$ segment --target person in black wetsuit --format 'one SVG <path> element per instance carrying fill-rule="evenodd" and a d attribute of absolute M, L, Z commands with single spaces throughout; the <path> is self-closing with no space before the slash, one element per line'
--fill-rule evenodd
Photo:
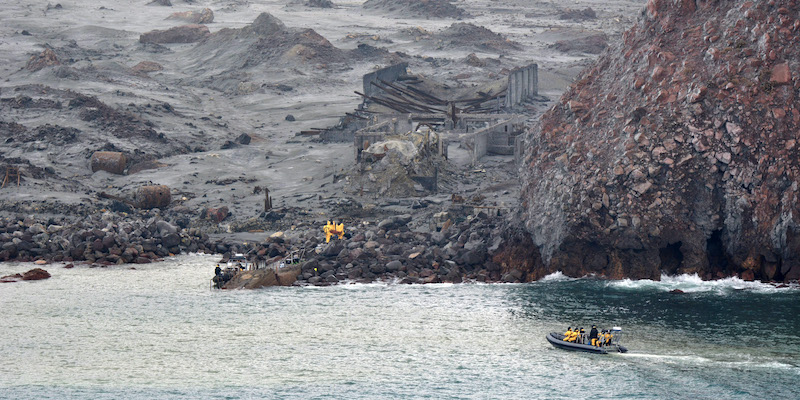
<path fill-rule="evenodd" d="M 597 325 L 592 325 L 592 328 L 589 335 L 590 342 L 592 346 L 598 346 L 598 330 L 596 326 Z"/>

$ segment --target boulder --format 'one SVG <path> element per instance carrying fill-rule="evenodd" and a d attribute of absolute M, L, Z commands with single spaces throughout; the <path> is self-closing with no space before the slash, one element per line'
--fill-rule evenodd
<path fill-rule="evenodd" d="M 159 234 L 159 236 L 163 237 L 169 234 L 176 233 L 177 231 L 177 227 L 173 226 L 173 225 L 166 221 L 161 220 L 156 222 L 156 228 Z"/>
<path fill-rule="evenodd" d="M 771 82 L 777 85 L 782 85 L 787 84 L 791 81 L 792 77 L 791 71 L 788 62 L 784 62 L 776 65 L 772 68 L 771 73 L 770 82 Z"/>
<path fill-rule="evenodd" d="M 227 218 L 229 214 L 228 208 L 224 206 L 217 208 L 206 208 L 206 215 L 207 219 L 208 219 L 214 223 L 218 223 L 222 222 L 226 218 Z"/>
<path fill-rule="evenodd" d="M 34 268 L 22 274 L 22 279 L 27 281 L 32 280 L 40 280 L 47 279 L 51 277 L 50 273 L 43 269 L 39 268 Z"/>
<path fill-rule="evenodd" d="M 388 230 L 397 229 L 406 226 L 412 219 L 411 215 L 406 214 L 406 215 L 393 216 L 383 220 L 378 224 L 378 228 L 388 231 Z"/>
<path fill-rule="evenodd" d="M 403 266 L 401 262 L 396 260 L 395 261 L 391 261 L 385 265 L 385 271 L 392 273 L 395 272 L 399 271 Z"/>
<path fill-rule="evenodd" d="M 167 19 L 178 20 L 186 22 L 193 24 L 203 24 L 212 23 L 214 19 L 214 15 L 212 10 L 208 8 L 205 8 L 200 11 L 193 11 L 193 10 L 182 12 L 176 12 L 170 15 Z"/>
<path fill-rule="evenodd" d="M 302 270 L 296 266 L 274 270 L 270 268 L 258 270 L 240 272 L 224 285 L 222 289 L 254 289 L 271 286 L 291 286 L 297 279 Z M 308 283 L 312 283 L 310 278 Z"/>
<path fill-rule="evenodd" d="M 26 69 L 30 71 L 38 71 L 47 67 L 58 65 L 60 65 L 60 62 L 57 57 L 55 53 L 52 49 L 47 48 L 37 55 L 30 58 L 26 65 Z"/>
<path fill-rule="evenodd" d="M 251 141 L 251 137 L 248 135 L 244 133 L 243 133 L 236 138 L 236 142 L 243 145 L 248 145 Z"/>
<path fill-rule="evenodd" d="M 181 238 L 178 234 L 174 233 L 170 233 L 168 234 L 162 238 L 162 246 L 169 248 L 175 247 L 181 244 Z"/>

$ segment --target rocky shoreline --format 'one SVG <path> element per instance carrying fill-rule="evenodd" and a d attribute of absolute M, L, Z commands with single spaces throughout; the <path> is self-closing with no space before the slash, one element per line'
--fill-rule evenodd
<path fill-rule="evenodd" d="M 327 244 L 319 222 L 310 220 L 296 222 L 285 231 L 274 232 L 263 241 L 250 241 L 214 238 L 206 232 L 212 227 L 180 226 L 188 221 L 151 210 L 133 214 L 110 212 L 73 221 L 53 220 L 44 221 L 27 218 L 0 220 L 0 261 L 35 262 L 41 266 L 56 262 L 67 263 L 65 268 L 81 263 L 96 267 L 142 264 L 161 261 L 165 257 L 196 252 L 221 255 L 222 262 L 236 253 L 243 253 L 252 261 L 267 265 L 280 260 L 295 251 L 305 250 L 293 286 L 326 286 L 344 283 L 364 283 L 392 281 L 402 284 L 455 283 L 470 282 L 493 283 L 514 283 L 535 281 L 556 270 L 542 269 L 536 249 L 522 228 L 504 216 L 488 216 L 485 212 L 460 218 L 461 222 L 446 225 L 439 231 L 413 230 L 420 221 L 409 214 L 391 216 L 372 223 L 367 221 L 349 226 L 343 239 L 332 238 Z M 240 279 L 238 286 L 250 288 L 265 286 Z M 601 273 L 592 275 L 601 279 L 621 279 Z M 188 225 L 208 224 L 206 220 L 196 219 Z M 14 278 L 2 282 L 15 282 L 22 279 Z M 214 272 L 209 264 L 209 278 Z"/>
<path fill-rule="evenodd" d="M 305 249 L 301 270 L 295 285 L 329 285 L 344 281 L 369 282 L 384 280 L 397 280 L 403 284 L 475 281 L 480 282 L 520 282 L 528 279 L 523 272 L 494 262 L 492 258 L 501 241 L 506 220 L 502 217 L 490 217 L 483 213 L 463 218 L 462 222 L 446 226 L 439 231 L 423 232 L 410 230 L 412 216 L 407 214 L 388 217 L 373 224 L 366 222 L 347 229 L 347 237 L 326 243 L 320 225 L 311 221 L 299 222 L 285 232 L 276 232 L 261 243 L 211 238 L 204 228 L 187 226 L 187 220 L 163 215 L 151 209 L 133 214 L 108 212 L 74 221 L 50 219 L 45 221 L 31 218 L 7 218 L 0 221 L 0 261 L 51 263 L 55 262 L 85 263 L 97 266 L 150 263 L 172 255 L 196 252 L 221 254 L 223 261 L 235 253 L 245 253 L 253 261 L 268 263 L 280 259 L 295 250 Z M 206 221 L 195 220 L 194 225 Z"/>

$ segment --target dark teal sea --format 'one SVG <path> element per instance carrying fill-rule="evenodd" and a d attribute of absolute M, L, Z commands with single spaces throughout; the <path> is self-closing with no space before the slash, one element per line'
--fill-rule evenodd
<path fill-rule="evenodd" d="M 692 276 L 664 277 L 661 282 L 569 279 L 557 274 L 532 284 L 473 284 L 401 285 L 390 282 L 380 284 L 274 288 L 252 291 L 212 291 L 208 286 L 216 256 L 191 255 L 131 269 L 45 266 L 54 276 L 46 281 L 0 284 L 0 300 L 4 315 L 0 322 L 0 399 L 590 399 L 800 399 L 800 289 L 738 280 L 703 282 Z M 544 339 L 546 332 L 593 324 L 622 327 L 629 353 L 602 355 L 569 352 L 552 348 Z M 0 276 L 28 270 L 32 264 L 0 264 Z M 668 293 L 678 287 L 684 294 Z"/>

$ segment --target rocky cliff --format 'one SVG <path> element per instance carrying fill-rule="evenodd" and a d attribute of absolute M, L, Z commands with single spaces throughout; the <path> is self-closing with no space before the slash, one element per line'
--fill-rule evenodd
<path fill-rule="evenodd" d="M 662 273 L 696 273 L 707 279 L 736 275 L 745 279 L 796 280 L 800 275 L 800 210 L 798 206 L 800 97 L 800 2 L 793 0 L 747 1 L 649 0 L 638 21 L 589 68 L 583 72 L 555 106 L 526 134 L 522 170 L 524 181 L 522 203 L 526 232 L 496 256 L 496 261 L 525 266 L 531 280 L 558 269 L 572 276 L 595 273 L 614 278 L 659 278 Z"/>

